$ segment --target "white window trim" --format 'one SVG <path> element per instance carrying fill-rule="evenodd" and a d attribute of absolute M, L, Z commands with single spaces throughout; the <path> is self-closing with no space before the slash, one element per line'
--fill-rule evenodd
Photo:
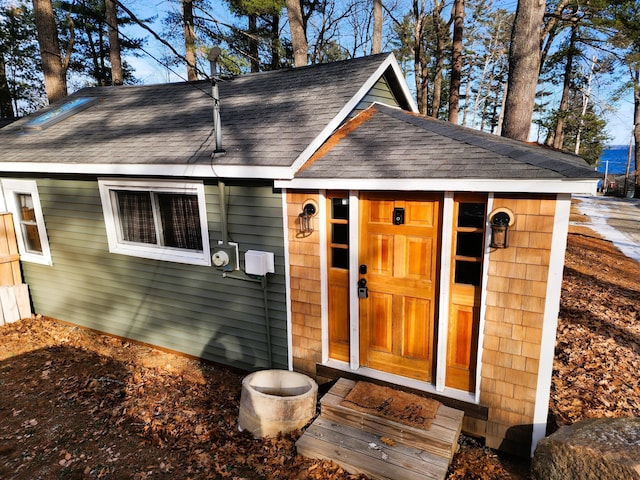
<path fill-rule="evenodd" d="M 21 261 L 36 263 L 46 265 L 52 265 L 52 259 L 40 200 L 36 180 L 3 179 L 2 184 L 7 210 L 13 214 L 13 219 L 20 256 Z M 29 194 L 32 198 L 38 231 L 42 250 L 42 254 L 28 252 L 25 245 L 21 227 L 19 209 L 16 199 L 16 194 Z"/>
<path fill-rule="evenodd" d="M 211 266 L 211 260 L 204 186 L 202 182 L 167 181 L 155 180 L 127 180 L 98 178 L 98 184 L 101 198 L 110 254 L 114 253 L 150 259 L 172 262 L 206 266 Z M 195 251 L 176 248 L 137 244 L 122 241 L 119 233 L 120 229 L 117 207 L 113 201 L 112 191 L 127 190 L 161 193 L 172 193 L 197 195 L 203 251 Z"/>

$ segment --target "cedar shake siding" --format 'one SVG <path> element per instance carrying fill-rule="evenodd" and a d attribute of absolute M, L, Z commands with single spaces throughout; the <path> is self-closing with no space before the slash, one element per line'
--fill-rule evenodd
<path fill-rule="evenodd" d="M 226 278 L 214 267 L 190 265 L 109 253 L 97 180 L 41 180 L 37 181 L 54 264 L 50 267 L 22 261 L 26 281 L 29 285 L 35 312 L 90 328 L 246 370 L 262 369 L 268 367 L 263 293 L 259 283 Z M 287 368 L 286 310 L 282 230 L 282 198 L 268 186 L 227 186 L 229 240 L 239 242 L 241 267 L 244 260 L 243 251 L 254 249 L 275 252 L 275 274 L 268 274 L 268 308 L 274 368 Z M 221 237 L 218 186 L 214 183 L 204 185 L 210 242 L 212 251 Z"/>
<path fill-rule="evenodd" d="M 322 362 L 321 290 L 320 247 L 320 230 L 317 217 L 313 219 L 315 223 L 313 233 L 305 237 L 298 236 L 298 215 L 301 211 L 305 200 L 312 199 L 319 203 L 319 194 L 315 193 L 299 192 L 286 192 L 287 209 L 290 275 L 291 319 L 293 369 L 315 377 L 316 373 L 316 365 Z"/>
<path fill-rule="evenodd" d="M 495 197 L 493 208 L 506 207 L 515 213 L 516 221 L 509 231 L 509 248 L 493 250 L 489 257 L 489 271 L 488 275 L 480 392 L 480 403 L 490 408 L 485 435 L 488 446 L 515 453 L 528 454 L 530 448 L 538 375 L 551 247 L 554 226 L 555 196 L 500 195 Z"/>
<path fill-rule="evenodd" d="M 486 280 L 486 301 L 481 350 L 479 404 L 488 409 L 488 420 L 465 416 L 463 430 L 470 434 L 485 437 L 488 446 L 526 456 L 530 451 L 537 396 L 539 365 L 547 295 L 549 270 L 556 206 L 556 194 L 498 194 L 493 197 L 492 209 L 504 207 L 512 211 L 517 219 L 509 231 L 509 246 L 505 249 L 492 249 L 488 256 L 488 276 Z M 319 220 L 315 218 L 314 232 L 305 238 L 298 235 L 298 216 L 306 199 L 320 200 L 316 191 L 294 191 L 286 194 L 287 209 L 291 296 L 291 320 L 293 369 L 316 377 L 316 366 L 322 363 L 321 285 Z"/>

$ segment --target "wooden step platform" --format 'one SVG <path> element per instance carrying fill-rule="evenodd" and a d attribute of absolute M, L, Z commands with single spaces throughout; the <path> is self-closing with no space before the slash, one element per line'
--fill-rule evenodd
<path fill-rule="evenodd" d="M 451 459 L 457 448 L 457 443 L 462 424 L 463 412 L 441 405 L 429 429 L 425 430 L 405 425 L 388 419 L 354 410 L 340 404 L 355 385 L 354 381 L 341 378 L 321 400 L 321 414 L 305 432 L 296 443 L 298 453 L 308 457 L 334 461 L 350 473 L 364 474 L 373 479 L 396 479 L 400 480 L 423 479 L 444 479 Z"/>

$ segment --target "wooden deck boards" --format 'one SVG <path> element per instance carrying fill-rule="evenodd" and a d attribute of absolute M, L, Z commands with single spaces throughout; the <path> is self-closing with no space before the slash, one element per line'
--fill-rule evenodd
<path fill-rule="evenodd" d="M 448 460 L 398 443 L 392 447 L 381 442 L 378 436 L 360 429 L 345 426 L 327 419 L 320 415 L 296 443 L 298 453 L 308 457 L 334 461 L 348 472 L 356 474 L 364 474 L 373 479 L 434 480 L 442 480 L 448 471 Z"/>
<path fill-rule="evenodd" d="M 354 381 L 341 378 L 321 400 L 321 414 L 305 432 L 296 444 L 299 454 L 313 458 L 333 460 L 351 473 L 362 473 L 374 479 L 444 479 L 451 459 L 457 448 L 457 441 L 462 426 L 463 412 L 441 405 L 431 426 L 427 431 L 344 407 L 340 403 L 355 385 Z M 392 440 L 393 447 L 381 441 L 381 437 Z"/>

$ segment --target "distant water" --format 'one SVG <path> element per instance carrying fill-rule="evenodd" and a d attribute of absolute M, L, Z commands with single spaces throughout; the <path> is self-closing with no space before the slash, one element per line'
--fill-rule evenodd
<path fill-rule="evenodd" d="M 628 153 L 628 146 L 624 145 L 616 145 L 605 148 L 601 156 L 597 171 L 604 174 L 608 162 L 608 172 L 610 175 L 621 174 L 626 174 L 626 169 Z M 633 156 L 632 161 L 631 170 L 633 170 Z"/>

